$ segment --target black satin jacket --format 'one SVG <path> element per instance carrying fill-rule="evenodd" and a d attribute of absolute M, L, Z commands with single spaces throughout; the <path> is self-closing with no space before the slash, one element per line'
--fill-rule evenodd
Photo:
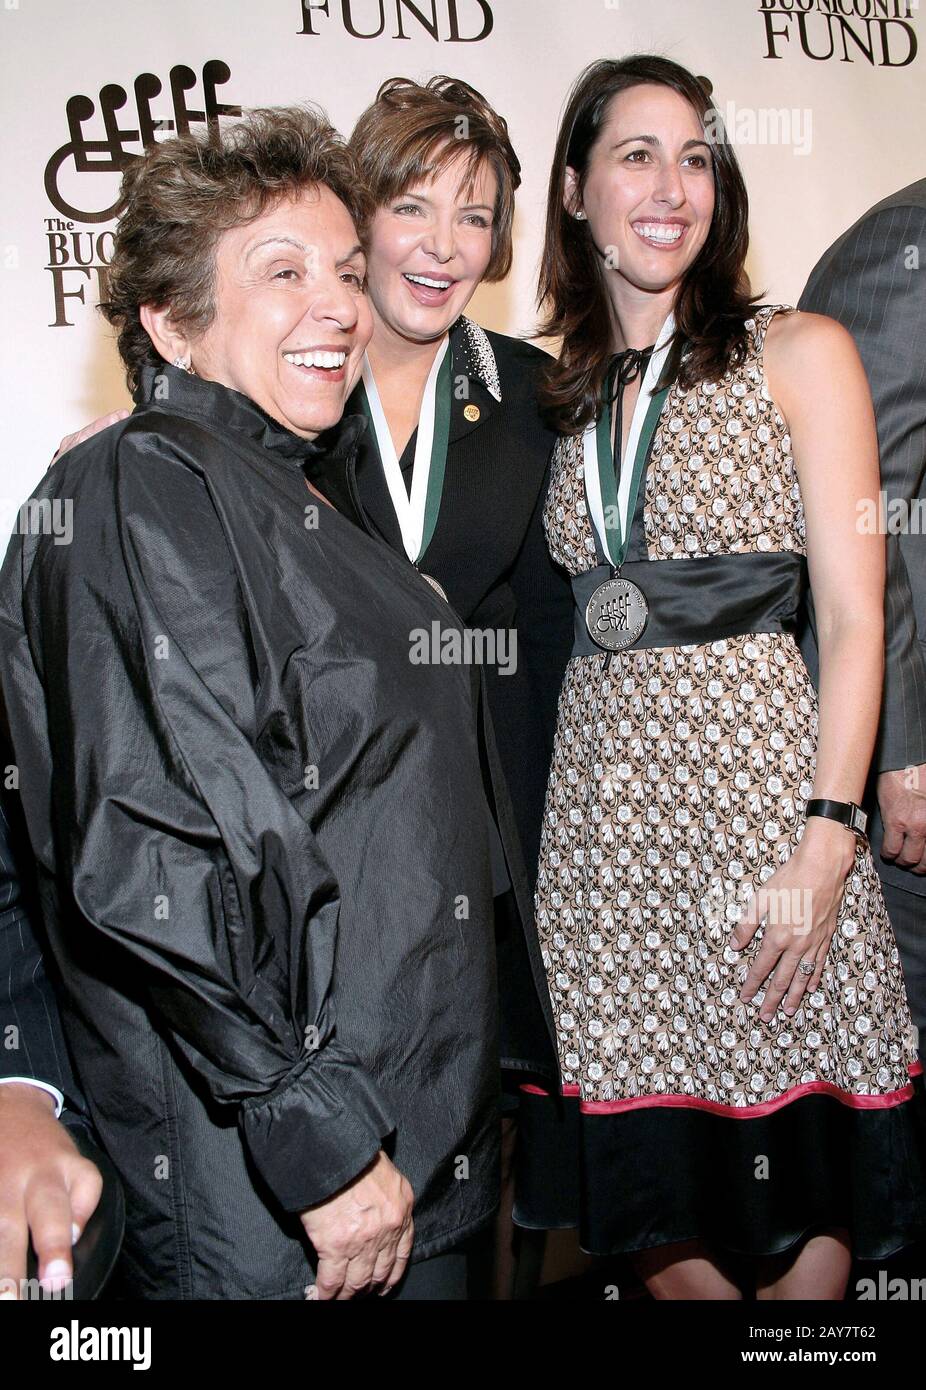
<path fill-rule="evenodd" d="M 176 1298 L 300 1298 L 309 1273 L 296 1212 L 337 1191 L 384 1146 L 415 1189 L 416 1259 L 444 1250 L 489 1220 L 497 1201 L 497 1035 L 493 911 L 472 667 L 409 662 L 411 631 L 458 620 L 404 559 L 307 492 L 304 466 L 340 470 L 352 457 L 361 423 L 351 419 L 314 446 L 288 433 L 239 393 L 168 367 L 146 370 L 135 414 L 65 455 L 34 494 L 72 507 L 72 543 L 45 534 L 14 535 L 0 578 L 0 640 L 3 690 L 50 946 L 65 983 L 61 1013 L 94 1123 L 121 1176 L 127 1196 L 126 1275 L 134 1295 Z"/>

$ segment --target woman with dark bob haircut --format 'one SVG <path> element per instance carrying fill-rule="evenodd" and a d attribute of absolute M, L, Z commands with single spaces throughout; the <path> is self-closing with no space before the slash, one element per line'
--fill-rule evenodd
<path fill-rule="evenodd" d="M 833 320 L 755 301 L 744 275 L 749 208 L 738 164 L 705 88 L 690 72 L 658 56 L 594 62 L 577 80 L 565 110 L 551 174 L 541 286 L 547 333 L 563 335 L 562 356 L 548 368 L 543 401 L 560 432 L 544 519 L 551 553 L 572 574 L 576 638 L 563 686 L 544 820 L 536 903 L 570 1119 L 579 1132 L 582 1209 L 551 1200 L 542 1147 L 523 1145 L 531 1166 L 515 1218 L 539 1225 L 579 1223 L 587 1251 L 629 1254 L 655 1298 L 842 1298 L 852 1256 L 877 1260 L 924 1234 L 926 1174 L 917 1134 L 923 1084 L 899 960 L 859 808 L 876 734 L 883 668 L 884 539 L 856 529 L 857 502 L 879 488 L 876 436 L 867 382 L 851 337 Z M 819 697 L 795 642 L 794 625 L 808 574 L 815 604 L 820 662 Z"/>
<path fill-rule="evenodd" d="M 410 634 L 434 625 L 463 637 L 451 608 L 409 563 L 327 502 L 325 489 L 350 506 L 355 445 L 364 422 L 341 417 L 372 332 L 361 240 L 371 209 L 354 157 L 320 114 L 296 108 L 257 112 L 202 141 L 189 137 L 159 143 L 126 171 L 107 305 L 137 405 L 130 418 L 70 450 L 35 493 L 73 506 L 73 543 L 56 547 L 44 536 L 15 536 L 0 578 L 3 689 L 69 1043 L 96 1127 L 127 1193 L 123 1290 L 137 1297 L 297 1299 L 399 1289 L 398 1297 L 463 1297 L 465 1238 L 491 1223 L 498 1190 L 495 956 L 487 811 L 470 666 L 410 661 Z"/>

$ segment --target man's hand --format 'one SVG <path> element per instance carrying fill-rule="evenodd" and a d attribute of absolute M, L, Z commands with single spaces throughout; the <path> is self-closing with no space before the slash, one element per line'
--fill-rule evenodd
<path fill-rule="evenodd" d="M 26 1277 L 26 1257 L 30 1234 L 38 1258 L 40 1282 L 51 1291 L 61 1290 L 73 1274 L 71 1248 L 97 1206 L 104 1183 L 96 1166 L 80 1154 L 65 1127 L 54 1117 L 54 1098 L 37 1087 L 16 1083 L 0 1085 L 0 1298 L 17 1298 L 16 1290 Z"/>
<path fill-rule="evenodd" d="M 412 1213 L 414 1194 L 407 1180 L 381 1151 L 371 1166 L 330 1199 L 301 1213 L 301 1221 L 318 1255 L 314 1296 L 321 1300 L 345 1300 L 370 1287 L 382 1286 L 380 1292 L 385 1293 L 402 1279 L 411 1251 L 414 1236 Z"/>
<path fill-rule="evenodd" d="M 917 875 L 926 874 L 926 764 L 921 766 L 884 772 L 877 778 L 877 797 L 884 825 L 882 858 Z"/>
<path fill-rule="evenodd" d="M 128 417 L 130 413 L 127 409 L 121 409 L 96 419 L 79 430 L 66 436 L 62 439 L 52 460 L 53 465 L 66 452 L 78 444 L 92 437 L 102 430 Z"/>

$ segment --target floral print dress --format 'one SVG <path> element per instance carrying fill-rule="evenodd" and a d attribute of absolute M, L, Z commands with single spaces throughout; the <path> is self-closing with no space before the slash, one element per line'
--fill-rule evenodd
<path fill-rule="evenodd" d="M 897 1153 L 898 1111 L 907 1110 L 920 1068 L 897 949 L 869 848 L 858 847 L 820 985 L 789 1020 L 780 1009 L 770 1026 L 758 1018 L 764 990 L 746 1004 L 738 996 L 763 930 L 742 953 L 728 946 L 734 923 L 751 895 L 785 862 L 800 840 L 815 772 L 817 695 L 792 632 L 764 632 L 693 645 L 574 656 L 565 674 L 545 808 L 536 897 L 537 922 L 556 1022 L 564 1094 L 577 1101 L 585 1248 L 610 1252 L 717 1233 L 716 1207 L 746 1182 L 748 1218 L 728 1226 L 728 1244 L 758 1253 L 783 1248 L 818 1221 L 845 1220 L 862 1245 L 877 1243 L 856 1210 L 871 1199 L 865 1176 L 890 1141 L 904 1181 L 922 1180 L 922 1168 L 904 1128 L 904 1152 Z M 747 324 L 749 353 L 719 381 L 670 391 L 653 441 L 636 524 L 638 558 L 658 561 L 756 551 L 805 553 L 804 515 L 788 429 L 770 394 L 763 368 L 764 334 L 779 306 L 763 306 Z M 775 1147 L 772 1125 L 799 1102 L 801 1134 L 819 1162 L 821 1126 L 846 1161 L 846 1125 L 869 1120 L 838 1210 L 831 1210 L 838 1183 L 824 1171 L 803 1215 L 786 1196 L 797 1175 L 767 1187 L 758 1208 L 748 1183 L 758 1151 Z M 574 576 L 599 564 L 585 498 L 582 439 L 575 435 L 558 442 L 544 520 L 552 557 Z M 636 1200 L 641 1165 L 664 1163 L 670 1141 L 679 1167 L 668 1190 L 651 1192 L 659 1213 Z M 901 1232 L 886 1239 L 901 1245 L 924 1214 L 917 1202 Z M 710 1180 L 703 1181 L 704 1157 L 716 1156 Z"/>

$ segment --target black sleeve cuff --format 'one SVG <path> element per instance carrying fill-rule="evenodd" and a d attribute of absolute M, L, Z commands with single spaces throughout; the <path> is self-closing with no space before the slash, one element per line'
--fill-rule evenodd
<path fill-rule="evenodd" d="M 246 1101 L 241 1108 L 241 1126 L 251 1159 L 284 1210 L 296 1213 L 325 1200 L 347 1184 L 372 1162 L 386 1138 L 396 1126 L 377 1087 L 354 1056 L 331 1038 L 320 1052 L 309 1052 L 272 1093 Z"/>

